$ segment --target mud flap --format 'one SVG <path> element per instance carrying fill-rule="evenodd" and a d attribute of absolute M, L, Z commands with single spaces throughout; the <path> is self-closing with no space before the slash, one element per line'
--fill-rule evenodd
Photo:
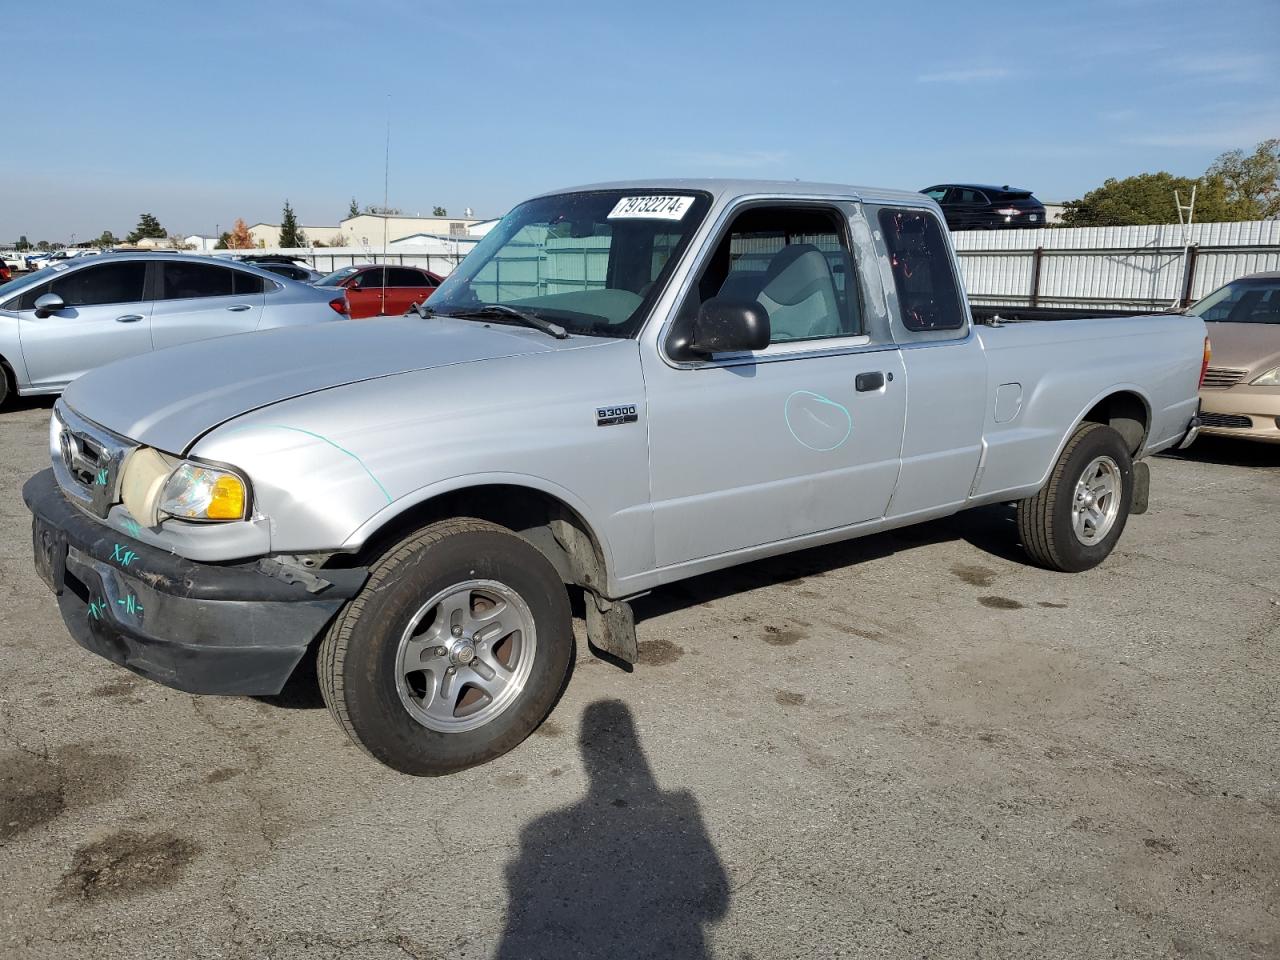
<path fill-rule="evenodd" d="M 599 649 L 629 664 L 635 664 L 638 658 L 638 646 L 635 632 L 634 615 L 630 604 L 624 601 L 609 601 L 586 590 L 585 605 L 586 634 L 590 643 Z"/>
<path fill-rule="evenodd" d="M 1132 464 L 1133 472 L 1133 494 L 1130 514 L 1137 515 L 1146 513 L 1149 506 L 1150 484 L 1150 474 L 1149 465 L 1144 461 L 1137 461 Z"/>

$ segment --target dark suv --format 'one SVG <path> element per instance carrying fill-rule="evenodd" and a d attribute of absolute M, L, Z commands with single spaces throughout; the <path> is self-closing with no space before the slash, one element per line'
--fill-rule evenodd
<path fill-rule="evenodd" d="M 942 184 L 919 191 L 937 201 L 942 208 L 948 226 L 952 231 L 984 229 L 1035 228 L 1045 226 L 1045 209 L 1042 203 L 1033 197 L 1031 191 L 1004 185 Z"/>

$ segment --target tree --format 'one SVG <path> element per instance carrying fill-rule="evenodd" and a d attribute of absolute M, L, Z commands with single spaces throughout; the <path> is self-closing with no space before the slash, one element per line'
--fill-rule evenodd
<path fill-rule="evenodd" d="M 1086 193 L 1082 199 L 1066 202 L 1062 220 L 1064 226 L 1113 226 L 1178 223 L 1178 213 L 1174 195 L 1176 191 L 1184 204 L 1189 202 L 1193 184 L 1197 187 L 1195 215 L 1196 222 L 1220 222 L 1252 219 L 1254 214 L 1249 204 L 1231 198 L 1226 180 L 1219 176 L 1206 176 L 1198 179 L 1179 177 L 1164 171 L 1152 174 L 1142 174 L 1122 179 L 1108 178 L 1102 186 Z"/>
<path fill-rule="evenodd" d="M 1208 169 L 1206 176 L 1220 178 L 1226 183 L 1229 198 L 1234 202 L 1249 206 L 1252 211 L 1251 219 L 1266 219 L 1280 215 L 1280 137 L 1259 142 L 1251 155 L 1238 148 L 1221 154 Z"/>
<path fill-rule="evenodd" d="M 31 248 L 31 245 L 26 236 L 27 235 L 21 235 L 17 241 L 16 248 L 19 251 L 25 251 Z"/>
<path fill-rule="evenodd" d="M 181 237 L 174 236 L 169 238 L 170 242 L 170 247 L 175 250 L 183 251 L 192 249 L 192 247 Z"/>
<path fill-rule="evenodd" d="M 252 234 L 242 218 L 237 218 L 228 239 L 228 249 L 249 249 L 255 246 Z"/>
<path fill-rule="evenodd" d="M 36 244 L 37 249 L 41 251 L 47 251 L 50 249 L 50 245 L 49 241 L 45 240 L 41 240 Z"/>
<path fill-rule="evenodd" d="M 352 197 L 350 202 L 348 216 L 351 217 L 356 217 L 360 215 L 361 211 L 356 199 Z"/>
<path fill-rule="evenodd" d="M 447 217 L 447 212 L 446 208 L 442 206 L 436 205 L 433 209 L 433 216 L 438 217 Z"/>
<path fill-rule="evenodd" d="M 279 243 L 279 247 L 289 249 L 306 247 L 306 238 L 304 232 L 300 229 L 294 212 L 287 199 L 283 209 Z"/>
<path fill-rule="evenodd" d="M 167 233 L 155 216 L 149 213 L 142 213 L 137 226 L 126 238 L 126 242 L 132 244 L 143 238 L 165 238 Z"/>
<path fill-rule="evenodd" d="M 223 231 L 220 235 L 215 245 L 215 249 L 229 249 L 232 236 L 230 232 Z"/>
<path fill-rule="evenodd" d="M 116 245 L 119 241 L 110 230 L 104 230 L 100 236 L 93 243 L 100 248 L 108 248 Z"/>

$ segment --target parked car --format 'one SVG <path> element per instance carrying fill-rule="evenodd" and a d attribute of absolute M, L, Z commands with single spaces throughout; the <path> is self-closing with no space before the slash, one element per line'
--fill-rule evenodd
<path fill-rule="evenodd" d="M 317 286 L 341 288 L 346 291 L 353 320 L 383 315 L 403 316 L 414 303 L 422 303 L 430 298 L 442 281 L 442 277 L 417 267 L 369 265 L 355 265 L 334 271 L 317 282 Z"/>
<path fill-rule="evenodd" d="M 156 681 L 196 693 L 275 694 L 317 640 L 321 691 L 342 728 L 377 759 L 407 774 L 445 774 L 506 753 L 543 721 L 564 684 L 574 650 L 568 587 L 583 592 L 587 636 L 596 647 L 634 663 L 638 653 L 629 599 L 676 580 L 768 556 L 899 527 L 984 504 L 1017 501 L 1018 533 L 1031 560 L 1052 570 L 1085 571 L 1108 557 L 1132 513 L 1146 510 L 1149 455 L 1193 439 L 1206 326 L 1186 315 L 973 326 L 940 210 L 919 193 L 799 183 L 679 180 L 589 187 L 542 196 L 515 207 L 412 316 L 207 342 L 121 362 L 77 380 L 53 409 L 51 467 L 27 481 L 22 495 L 34 515 L 35 567 L 54 590 L 70 634 L 86 648 Z"/>
<path fill-rule="evenodd" d="M 15 250 L 9 250 L 0 254 L 0 262 L 12 272 L 20 272 L 26 270 L 26 258 L 22 253 Z"/>
<path fill-rule="evenodd" d="M 1200 389 L 1202 433 L 1280 444 L 1280 272 L 1257 274 L 1237 279 L 1207 295 L 1186 311 L 1207 323 L 1212 347 L 1212 358 Z"/>
<path fill-rule="evenodd" d="M 252 266 L 220 263 L 196 255 L 159 254 L 116 254 L 61 262 L 0 285 L 0 407 L 8 395 L 57 394 L 83 372 L 117 359 L 196 340 L 275 327 L 310 324 L 346 318 L 346 303 L 342 293 L 285 280 Z"/>
<path fill-rule="evenodd" d="M 0 283 L 6 282 L 12 279 L 12 272 L 6 263 L 0 261 Z"/>
<path fill-rule="evenodd" d="M 293 256 L 281 254 L 234 254 L 233 259 L 242 262 L 253 263 L 258 265 L 271 264 L 279 264 L 301 266 L 308 266 L 307 261 Z"/>
<path fill-rule="evenodd" d="M 255 265 L 269 272 L 303 283 L 314 284 L 323 279 L 324 275 L 310 268 L 291 263 L 267 262 L 260 262 Z"/>
<path fill-rule="evenodd" d="M 60 263 L 81 258 L 100 255 L 102 251 L 95 248 L 76 248 L 56 251 L 56 252 L 40 254 L 33 260 L 29 258 L 30 269 L 41 269 L 55 263 Z"/>
<path fill-rule="evenodd" d="M 1046 214 L 1043 204 L 1032 196 L 1031 191 L 1007 186 L 960 184 L 945 184 L 929 187 L 921 192 L 937 202 L 942 209 L 948 226 L 952 231 L 969 230 L 1021 228 L 1038 228 L 1045 226 Z"/>

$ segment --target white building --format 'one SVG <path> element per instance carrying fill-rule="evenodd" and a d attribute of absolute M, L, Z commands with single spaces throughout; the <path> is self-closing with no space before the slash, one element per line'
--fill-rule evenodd
<path fill-rule="evenodd" d="M 196 252 L 209 252 L 215 249 L 217 244 L 218 238 L 204 235 L 190 235 L 185 237 L 181 238 L 187 249 Z"/>
<path fill-rule="evenodd" d="M 483 222 L 471 217 L 429 217 L 387 216 L 365 213 L 341 221 L 337 226 L 300 226 L 310 245 L 321 243 L 327 246 L 371 248 L 381 248 L 385 240 L 389 244 L 413 235 L 468 237 L 470 226 Z M 256 246 L 275 249 L 279 246 L 280 226 L 276 224 L 258 223 L 249 228 Z"/>
<path fill-rule="evenodd" d="M 310 245 L 321 243 L 327 246 L 343 246 L 345 239 L 339 226 L 300 225 L 299 227 Z M 280 240 L 280 224 L 257 223 L 251 226 L 249 230 L 255 245 L 260 248 L 278 248 Z"/>

